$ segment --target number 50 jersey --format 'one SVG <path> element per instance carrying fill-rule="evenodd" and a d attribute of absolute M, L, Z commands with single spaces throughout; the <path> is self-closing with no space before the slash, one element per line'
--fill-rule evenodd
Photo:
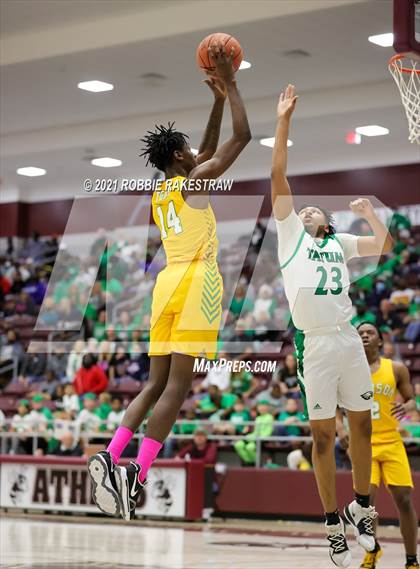
<path fill-rule="evenodd" d="M 278 236 L 278 256 L 284 281 L 285 291 L 288 300 L 293 321 L 296 327 L 301 330 L 310 330 L 337 325 L 351 320 L 353 314 L 351 301 L 348 295 L 350 282 L 347 261 L 352 258 L 359 256 L 357 246 L 358 237 L 350 234 L 338 234 L 321 239 L 314 238 L 306 231 L 300 218 L 294 210 L 282 221 L 276 220 L 276 224 Z"/>

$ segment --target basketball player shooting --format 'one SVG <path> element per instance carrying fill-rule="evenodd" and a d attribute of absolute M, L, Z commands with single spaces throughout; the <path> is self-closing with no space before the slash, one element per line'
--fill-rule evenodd
<path fill-rule="evenodd" d="M 216 259 L 218 246 L 215 217 L 206 190 L 190 192 L 183 190 L 183 181 L 213 179 L 219 177 L 229 168 L 251 139 L 245 108 L 236 84 L 233 65 L 233 53 L 228 54 L 221 43 L 209 47 L 215 69 L 208 80 L 217 98 L 212 111 L 198 158 L 194 156 L 184 134 L 175 130 L 172 123 L 168 127 L 158 126 L 143 139 L 146 145 L 143 154 L 152 165 L 165 173 L 165 182 L 161 190 L 154 192 L 152 201 L 153 217 L 159 229 L 168 264 L 159 274 L 153 292 L 149 354 L 151 361 L 149 379 L 141 392 L 128 406 L 122 421 L 106 451 L 101 451 L 89 459 L 88 466 L 95 502 L 102 512 L 129 520 L 133 517 L 138 498 L 144 487 L 148 472 L 176 420 L 182 405 L 191 388 L 195 357 L 206 354 L 208 358 L 215 358 L 221 313 L 221 303 L 223 286 Z M 147 424 L 146 435 L 142 440 L 137 458 L 128 468 L 117 466 L 122 453 L 151 409 Z M 230 105 L 232 118 L 232 137 L 217 150 L 225 91 Z"/>
<path fill-rule="evenodd" d="M 344 509 L 344 517 L 354 530 L 358 543 L 367 551 L 375 550 L 374 521 L 377 515 L 369 500 L 369 489 L 371 470 L 371 433 L 372 383 L 370 371 L 361 340 L 356 330 L 350 323 L 352 307 L 348 292 L 350 283 L 347 263 L 351 258 L 379 255 L 392 249 L 393 241 L 386 228 L 378 218 L 370 201 L 366 199 L 357 199 L 350 204 L 350 209 L 369 223 L 374 236 L 356 236 L 348 234 L 335 234 L 331 213 L 315 205 L 306 206 L 296 213 L 290 188 L 286 175 L 287 163 L 287 145 L 289 126 L 298 98 L 293 85 L 289 85 L 280 96 L 277 109 L 277 123 L 271 175 L 272 201 L 278 236 L 278 255 L 293 321 L 297 329 L 295 343 L 298 356 L 298 375 L 307 406 L 313 438 L 313 462 L 319 493 L 326 515 L 326 525 L 330 556 L 335 566 L 348 567 L 351 562 L 351 554 L 347 544 L 344 525 L 337 508 L 334 449 L 336 433 L 335 417 L 337 404 L 347 410 L 350 433 L 350 447 L 353 463 L 353 482 L 356 499 Z"/>

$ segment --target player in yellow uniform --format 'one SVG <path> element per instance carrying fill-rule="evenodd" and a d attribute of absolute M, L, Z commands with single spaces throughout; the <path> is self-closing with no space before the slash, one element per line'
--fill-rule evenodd
<path fill-rule="evenodd" d="M 184 197 L 181 187 L 189 179 L 183 176 L 177 176 L 163 183 L 163 189 L 155 192 L 152 199 L 153 218 L 161 233 L 163 246 L 167 257 L 167 267 L 158 274 L 153 294 L 150 343 L 150 357 L 176 353 L 198 356 L 204 352 L 210 360 L 215 357 L 217 338 L 221 314 L 221 302 L 223 286 L 216 259 L 218 247 L 215 216 L 210 205 L 203 209 L 199 209 L 190 205 L 192 198 Z"/>
<path fill-rule="evenodd" d="M 408 412 L 416 408 L 413 389 L 407 367 L 402 363 L 383 358 L 379 354 L 383 343 L 380 331 L 372 323 L 362 323 L 358 328 L 371 370 L 374 394 L 372 414 L 372 463 L 371 486 L 371 503 L 374 504 L 377 491 L 382 480 L 390 492 L 399 512 L 401 533 L 403 538 L 406 554 L 406 569 L 418 569 L 417 550 L 417 539 L 418 529 L 417 518 L 412 499 L 413 483 L 407 454 L 399 430 L 399 421 Z M 360 569 L 375 569 L 383 553 L 377 540 L 374 552 L 367 552 Z M 399 392 L 404 403 L 398 402 L 397 396 Z"/>
<path fill-rule="evenodd" d="M 208 190 L 190 191 L 185 183 L 218 178 L 229 168 L 251 139 L 245 108 L 237 87 L 232 63 L 233 53 L 227 54 L 221 44 L 210 48 L 217 74 L 207 80 L 216 96 L 216 100 L 197 158 L 192 152 L 185 135 L 173 129 L 174 123 L 164 126 L 158 126 L 143 139 L 146 145 L 143 154 L 152 165 L 165 173 L 165 184 L 154 193 L 152 201 L 153 217 L 159 229 L 168 264 L 158 275 L 153 294 L 149 354 L 151 359 L 149 379 L 141 392 L 130 404 L 108 448 L 89 459 L 88 466 L 95 502 L 103 512 L 129 520 L 133 515 L 138 497 L 144 486 L 148 470 L 157 456 L 176 419 L 191 386 L 194 375 L 193 369 L 195 357 L 204 354 L 211 359 L 215 356 L 217 337 L 221 314 L 222 282 L 216 259 L 218 246 L 215 217 L 209 201 Z M 148 419 L 146 434 L 141 443 L 137 459 L 127 468 L 117 466 L 121 454 L 152 407 L 153 411 Z M 230 139 L 217 149 L 225 96 L 231 108 L 233 134 Z"/>

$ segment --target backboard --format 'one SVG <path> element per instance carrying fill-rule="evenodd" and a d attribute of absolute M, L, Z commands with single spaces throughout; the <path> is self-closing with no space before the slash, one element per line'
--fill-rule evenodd
<path fill-rule="evenodd" d="M 411 58 L 420 60 L 420 0 L 394 0 L 394 49 L 399 53 L 403 53 L 408 54 Z"/>

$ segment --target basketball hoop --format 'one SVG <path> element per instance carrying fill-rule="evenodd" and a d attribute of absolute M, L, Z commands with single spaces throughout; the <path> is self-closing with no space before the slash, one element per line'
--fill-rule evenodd
<path fill-rule="evenodd" d="M 420 144 L 420 68 L 420 64 L 416 61 L 403 54 L 396 54 L 389 61 L 389 70 L 395 81 L 400 91 L 402 101 L 406 114 L 409 126 L 409 142 Z"/>

